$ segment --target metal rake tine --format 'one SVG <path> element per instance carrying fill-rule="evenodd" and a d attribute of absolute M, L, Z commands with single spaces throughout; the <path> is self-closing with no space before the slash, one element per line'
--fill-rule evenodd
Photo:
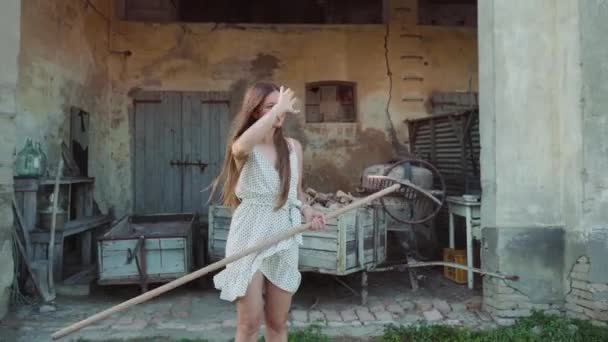
<path fill-rule="evenodd" d="M 415 190 L 423 194 L 428 197 L 440 206 L 442 205 L 442 202 L 434 196 L 428 191 L 419 187 L 408 180 L 398 180 L 394 178 L 386 176 L 376 175 L 372 175 L 370 176 L 366 176 L 370 179 L 375 180 L 383 180 L 392 182 L 396 184 L 400 184 L 403 187 L 410 188 Z"/>

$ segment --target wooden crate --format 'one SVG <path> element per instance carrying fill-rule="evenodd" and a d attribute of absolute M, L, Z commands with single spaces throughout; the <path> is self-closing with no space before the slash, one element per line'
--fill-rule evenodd
<path fill-rule="evenodd" d="M 387 222 L 385 213 L 380 206 L 369 206 L 353 210 L 328 221 L 326 230 L 318 232 L 307 231 L 303 235 L 303 244 L 299 250 L 299 267 L 301 271 L 309 271 L 339 275 L 344 275 L 372 268 L 386 260 L 386 240 Z M 231 210 L 223 206 L 210 206 L 209 211 L 208 247 L 209 257 L 212 262 L 224 258 L 226 242 L 231 219 Z"/>
<path fill-rule="evenodd" d="M 166 282 L 182 276 L 190 272 L 193 264 L 192 241 L 193 228 L 198 222 L 198 215 L 186 214 L 159 214 L 127 217 L 115 224 L 109 232 L 98 238 L 98 284 L 140 284 L 145 291 L 147 284 L 152 283 Z"/>
<path fill-rule="evenodd" d="M 443 248 L 443 261 L 447 262 L 459 264 L 466 266 L 467 264 L 466 250 L 458 250 L 450 248 Z M 467 271 L 465 270 L 457 269 L 453 267 L 444 266 L 444 276 L 449 279 L 459 284 L 463 284 L 467 283 Z"/>

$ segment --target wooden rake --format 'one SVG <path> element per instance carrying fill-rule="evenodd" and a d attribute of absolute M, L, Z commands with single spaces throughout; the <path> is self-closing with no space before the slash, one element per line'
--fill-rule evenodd
<path fill-rule="evenodd" d="M 98 321 L 104 319 L 113 314 L 124 310 L 134 305 L 142 303 L 218 269 L 219 269 L 248 255 L 262 251 L 281 241 L 302 233 L 310 229 L 311 225 L 309 222 L 295 227 L 264 242 L 246 249 L 172 281 L 91 316 L 83 320 L 66 327 L 56 332 L 51 337 L 55 340 L 64 337 Z M 330 219 L 335 218 L 349 211 L 368 204 L 377 199 L 404 189 L 413 189 L 419 192 L 439 206 L 443 203 L 437 199 L 429 192 L 419 187 L 408 181 L 401 181 L 385 176 L 367 176 L 369 184 L 373 184 L 378 187 L 378 191 L 366 197 L 353 202 L 350 204 L 327 214 L 325 219 Z"/>

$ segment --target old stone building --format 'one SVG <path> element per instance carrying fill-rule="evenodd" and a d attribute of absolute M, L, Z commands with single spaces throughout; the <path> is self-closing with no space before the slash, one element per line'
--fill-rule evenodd
<path fill-rule="evenodd" d="M 204 196 L 199 192 L 218 172 L 226 128 L 247 83 L 267 78 L 290 86 L 302 100 L 304 114 L 290 119 L 288 131 L 305 145 L 307 185 L 326 191 L 354 190 L 364 167 L 407 154 L 409 132 L 404 120 L 432 116 L 432 97 L 436 92 L 479 94 L 479 130 L 481 145 L 482 228 L 481 261 L 484 269 L 518 275 L 519 281 L 484 280 L 484 307 L 498 319 L 508 320 L 529 314 L 535 308 L 608 322 L 608 269 L 602 258 L 608 251 L 608 100 L 606 96 L 608 80 L 608 45 L 604 43 L 608 28 L 608 2 L 601 0 L 470 1 L 400 0 L 353 2 L 327 1 L 323 10 L 298 0 L 288 9 L 277 1 L 265 10 L 245 6 L 243 1 L 212 2 L 203 10 L 192 1 L 30 0 L 4 0 L 0 8 L 0 202 L 0 318 L 6 313 L 13 276 L 12 229 L 13 157 L 29 137 L 42 142 L 51 167 L 61 158 L 60 142 L 73 140 L 74 115 L 88 116 L 86 170 L 95 180 L 95 202 L 99 211 L 119 216 L 134 212 L 186 211 L 199 208 Z M 208 171 L 202 176 L 173 174 L 169 165 L 177 148 L 187 161 L 206 161 Z M 139 141 L 149 136 L 159 141 L 157 158 L 144 160 Z M 210 108 L 207 116 L 192 115 L 202 103 Z M 137 113 L 154 113 L 155 121 L 145 123 Z M 329 107 L 334 115 L 319 115 Z M 171 189 L 170 183 L 187 185 Z"/>

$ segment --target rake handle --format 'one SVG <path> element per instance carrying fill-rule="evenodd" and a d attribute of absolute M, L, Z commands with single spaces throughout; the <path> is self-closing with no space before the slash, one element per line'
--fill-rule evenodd
<path fill-rule="evenodd" d="M 174 280 L 159 287 L 100 312 L 74 324 L 55 332 L 51 337 L 55 340 L 64 337 L 89 325 L 105 318 L 113 314 L 124 310 L 134 305 L 142 303 L 164 293 L 213 271 L 223 267 L 250 254 L 258 252 L 267 248 L 281 241 L 302 233 L 310 228 L 311 224 L 307 223 L 298 226 L 284 233 L 278 235 L 259 244 L 246 249 L 184 276 Z M 400 189 L 401 184 L 395 184 L 391 186 L 336 210 L 326 215 L 327 219 L 334 218 L 344 213 L 364 205 L 368 204 L 374 200 L 387 195 Z"/>

